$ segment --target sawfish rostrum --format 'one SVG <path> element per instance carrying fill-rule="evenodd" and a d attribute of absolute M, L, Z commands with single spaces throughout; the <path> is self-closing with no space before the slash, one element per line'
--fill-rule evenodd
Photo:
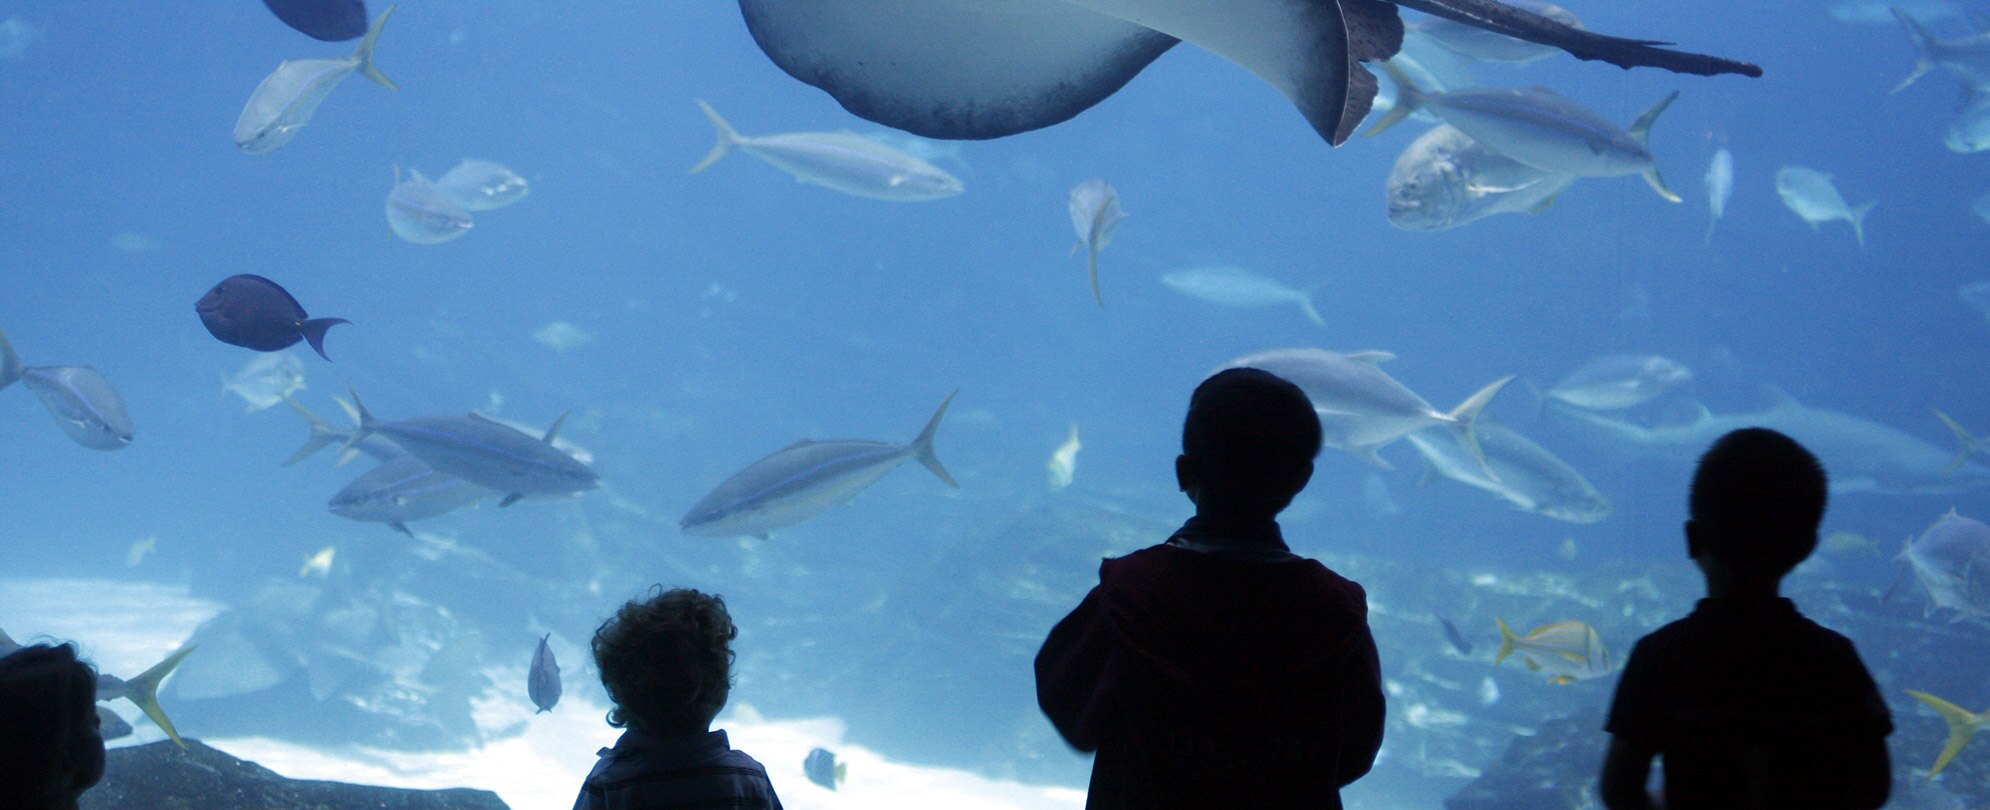
<path fill-rule="evenodd" d="M 1176 43 L 1187 40 L 1251 71 L 1286 95 L 1317 132 L 1331 144 L 1342 144 L 1366 114 L 1378 88 L 1375 77 L 1356 63 L 1386 60 L 1400 49 L 1404 30 L 1396 5 L 1624 67 L 1653 66 L 1682 73 L 1760 75 L 1759 66 L 1654 47 L 1663 43 L 1596 34 L 1490 0 L 1063 0 L 739 0 L 744 20 L 756 42 L 775 64 L 797 79 L 826 91 L 849 111 L 869 120 L 936 139 L 984 139 L 1001 137 L 1061 123 L 1109 96 Z"/>

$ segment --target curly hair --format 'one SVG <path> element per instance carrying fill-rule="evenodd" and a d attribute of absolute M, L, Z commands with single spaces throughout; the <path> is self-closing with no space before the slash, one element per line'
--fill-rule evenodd
<path fill-rule="evenodd" d="M 592 639 L 592 653 L 614 707 L 606 716 L 610 726 L 633 728 L 662 737 L 704 731 L 726 702 L 730 691 L 730 668 L 735 656 L 729 644 L 738 634 L 721 597 L 691 589 L 664 590 L 658 584 L 647 599 L 629 601 L 599 627 Z"/>
<path fill-rule="evenodd" d="M 20 648 L 0 659 L 0 762 L 8 763 L 0 772 L 0 806 L 53 810 L 75 808 L 77 796 L 101 779 L 104 765 L 104 745 L 97 727 L 96 700 L 97 674 L 92 667 L 79 659 L 73 646 L 37 644 Z"/>
<path fill-rule="evenodd" d="M 1828 503 L 1828 476 L 1816 456 L 1790 437 L 1770 429 L 1755 427 L 1735 430 L 1719 438 L 1703 456 L 1695 472 L 1689 494 L 1689 513 L 1692 520 L 1722 529 L 1721 541 L 1706 552 L 1745 568 L 1773 574 L 1785 573 L 1811 554 L 1817 543 L 1817 532 Z"/>

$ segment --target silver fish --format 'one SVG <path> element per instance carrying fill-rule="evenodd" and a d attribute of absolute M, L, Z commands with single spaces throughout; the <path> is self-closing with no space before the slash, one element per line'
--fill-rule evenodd
<path fill-rule="evenodd" d="M 1681 198 L 1667 187 L 1659 175 L 1647 141 L 1652 124 L 1677 96 L 1676 90 L 1639 116 L 1628 129 L 1621 130 L 1593 112 L 1545 88 L 1484 88 L 1437 93 L 1420 90 L 1401 70 L 1386 63 L 1382 66 L 1397 89 L 1397 105 L 1363 134 L 1372 136 L 1388 129 L 1419 108 L 1427 108 L 1489 149 L 1545 172 L 1590 177 L 1640 175 L 1664 199 L 1678 203 Z"/>
<path fill-rule="evenodd" d="M 1850 207 L 1835 186 L 1832 176 L 1811 168 L 1799 166 L 1784 166 L 1776 174 L 1777 191 L 1785 206 L 1816 230 L 1820 223 L 1838 220 L 1845 220 L 1852 226 L 1857 244 L 1863 247 L 1863 220 L 1873 207 L 1876 201 L 1866 203 L 1856 208 Z"/>
<path fill-rule="evenodd" d="M 1612 410 L 1629 408 L 1648 402 L 1690 380 L 1692 376 L 1690 369 L 1666 357 L 1651 355 L 1606 355 L 1593 358 L 1572 372 L 1554 387 L 1543 393 L 1545 397 L 1592 410 Z"/>
<path fill-rule="evenodd" d="M 1436 425 L 1449 426 L 1457 430 L 1462 444 L 1483 469 L 1485 464 L 1473 426 L 1480 412 L 1513 377 L 1505 377 L 1488 384 L 1447 413 L 1435 410 L 1429 403 L 1383 371 L 1378 364 L 1396 357 L 1383 351 L 1367 351 L 1345 354 L 1318 349 L 1303 348 L 1273 350 L 1236 358 L 1224 368 L 1255 367 L 1293 382 L 1309 396 L 1316 410 L 1321 413 L 1323 431 L 1332 443 L 1360 460 L 1388 470 L 1394 467 L 1377 455 L 1375 450 L 1412 432 Z"/>
<path fill-rule="evenodd" d="M 529 668 L 527 685 L 528 696 L 537 709 L 535 714 L 551 710 L 558 702 L 562 694 L 560 670 L 555 657 L 548 644 L 550 633 L 538 642 Z"/>
<path fill-rule="evenodd" d="M 539 438 L 473 413 L 462 417 L 427 417 L 383 422 L 372 417 L 355 393 L 352 402 L 361 423 L 345 447 L 349 449 L 369 435 L 384 435 L 435 470 L 505 494 L 499 506 L 507 506 L 528 495 L 560 495 L 598 488 L 598 477 L 592 469 L 552 445 L 564 416 Z"/>
<path fill-rule="evenodd" d="M 1424 459 L 1430 472 L 1491 493 L 1524 511 L 1579 525 L 1598 522 L 1611 514 L 1612 505 L 1586 478 L 1559 458 L 1522 435 L 1489 419 L 1481 419 L 1474 427 L 1491 476 L 1482 471 L 1450 431 L 1422 430 L 1405 437 Z"/>
<path fill-rule="evenodd" d="M 1098 303 L 1102 307 L 1097 271 L 1097 255 L 1110 244 L 1120 219 L 1128 215 L 1121 208 L 1115 189 L 1103 179 L 1093 179 L 1081 183 L 1070 190 L 1068 197 L 1068 207 L 1071 220 L 1079 241 L 1073 250 L 1084 249 L 1087 254 L 1087 266 L 1092 290 Z"/>
<path fill-rule="evenodd" d="M 1441 124 L 1414 140 L 1397 159 L 1386 186 L 1389 223 L 1401 229 L 1413 231 L 1438 231 L 1458 227 L 1488 216 L 1503 213 L 1538 213 L 1549 207 L 1561 192 L 1578 179 L 1572 175 L 1544 172 L 1490 150 L 1450 124 Z"/>
<path fill-rule="evenodd" d="M 1724 147 L 1716 151 L 1711 159 L 1703 180 L 1708 197 L 1710 220 L 1702 243 L 1710 243 L 1716 224 L 1724 214 L 1726 206 L 1733 193 L 1733 160 L 1730 151 Z"/>
<path fill-rule="evenodd" d="M 335 515 L 360 522 L 384 523 L 404 534 L 413 535 L 405 523 L 440 516 L 498 493 L 455 477 L 436 472 L 421 460 L 408 454 L 385 461 L 352 481 L 329 500 L 327 509 Z"/>
<path fill-rule="evenodd" d="M 938 424 L 957 392 L 949 394 L 914 440 L 905 444 L 863 440 L 801 441 L 757 461 L 728 478 L 690 508 L 679 525 L 685 534 L 708 536 L 756 536 L 765 539 L 772 531 L 791 526 L 852 498 L 909 459 L 917 459 L 948 486 L 959 487 L 934 453 L 933 440 Z"/>
<path fill-rule="evenodd" d="M 739 148 L 794 176 L 799 182 L 816 184 L 859 197 L 888 201 L 913 202 L 941 199 L 962 193 L 964 186 L 958 178 L 923 160 L 852 132 L 801 132 L 749 137 L 740 135 L 708 103 L 698 99 L 697 104 L 712 123 L 718 136 L 714 148 L 689 171 L 697 174 Z"/>
<path fill-rule="evenodd" d="M 1309 321 L 1321 327 L 1326 325 L 1314 305 L 1310 294 L 1289 287 L 1247 268 L 1223 265 L 1211 265 L 1171 271 L 1162 277 L 1162 283 L 1179 293 L 1211 303 L 1232 307 L 1258 307 L 1288 304 L 1297 304 Z"/>
<path fill-rule="evenodd" d="M 1560 53 L 1558 48 L 1516 38 L 1482 28 L 1440 17 L 1427 17 L 1406 24 L 1406 28 L 1417 31 L 1443 47 L 1463 56 L 1483 61 L 1522 64 L 1535 61 Z M 1574 14 L 1556 5 L 1538 0 L 1500 0 L 1501 4 L 1530 12 L 1580 31 L 1584 25 Z"/>
<path fill-rule="evenodd" d="M 336 430 L 295 399 L 286 395 L 281 399 L 306 422 L 309 432 L 306 442 L 284 462 L 285 466 L 297 463 L 326 446 L 343 446 L 352 441 L 352 432 Z M 384 436 L 375 435 L 362 438 L 351 449 L 341 454 L 340 464 L 350 459 L 354 453 L 363 453 L 383 462 L 407 455 L 405 450 Z M 347 402 L 338 399 L 339 404 L 357 421 L 356 413 Z"/>
<path fill-rule="evenodd" d="M 1956 611 L 1959 617 L 1967 616 L 1990 620 L 1990 526 L 1960 515 L 1953 508 L 1918 536 L 1910 539 L 1896 559 L 1909 563 L 1913 574 L 1930 598 L 1931 607 Z"/>
<path fill-rule="evenodd" d="M 1916 51 L 1914 67 L 1910 73 L 1889 92 L 1898 93 L 1937 67 L 1948 69 L 1961 81 L 1966 93 L 1990 92 L 1990 30 L 1982 30 L 1968 36 L 1952 40 L 1941 40 L 1928 31 L 1917 19 L 1899 8 L 1893 8 L 1891 13 L 1898 20 Z"/>
<path fill-rule="evenodd" d="M 1479 84 L 1471 68 L 1472 60 L 1443 47 L 1413 27 L 1405 30 L 1402 48 L 1388 60 L 1412 78 L 1416 86 L 1440 92 L 1474 87 Z M 1396 100 L 1394 87 L 1383 85 L 1379 89 L 1372 105 L 1372 113 L 1384 113 L 1393 108 Z M 1411 116 L 1415 119 L 1433 124 L 1442 122 L 1427 110 L 1419 110 Z"/>
<path fill-rule="evenodd" d="M 374 65 L 373 52 L 378 36 L 396 6 L 389 6 L 373 23 L 351 56 L 343 59 L 316 59 L 285 61 L 259 84 L 245 106 L 234 128 L 234 140 L 241 150 L 250 154 L 267 154 L 287 144 L 305 126 L 328 95 L 348 76 L 357 72 L 391 90 L 399 88 Z"/>
<path fill-rule="evenodd" d="M 1887 494 L 1944 494 L 1960 492 L 1990 484 L 1990 467 L 1968 460 L 1952 465 L 1956 455 L 1903 431 L 1842 412 L 1806 406 L 1773 389 L 1774 405 L 1761 411 L 1714 414 L 1703 408 L 1691 422 L 1648 427 L 1590 411 L 1551 404 L 1550 412 L 1582 438 L 1633 456 L 1657 456 L 1687 463 L 1695 459 L 1717 438 L 1741 427 L 1765 427 L 1786 434 L 1816 454 L 1828 471 L 1831 493 L 1869 492 Z"/>
<path fill-rule="evenodd" d="M 1974 92 L 1957 114 L 1957 118 L 1951 125 L 1944 137 L 1944 145 L 1954 153 L 1967 154 L 1990 150 L 1990 92 Z"/>
<path fill-rule="evenodd" d="M 529 183 L 510 169 L 494 162 L 466 158 L 434 182 L 435 188 L 456 201 L 468 211 L 485 211 L 507 206 L 525 197 L 529 191 Z"/>
<path fill-rule="evenodd" d="M 0 390 L 19 380 L 35 393 L 65 432 L 78 444 L 94 449 L 113 450 L 122 448 L 132 441 L 133 429 L 129 414 L 120 396 L 103 375 L 90 366 L 58 366 L 30 367 L 24 366 L 4 333 L 0 331 Z"/>
<path fill-rule="evenodd" d="M 473 227 L 473 217 L 456 198 L 445 193 L 418 171 L 410 169 L 407 179 L 399 179 L 386 197 L 384 207 L 390 229 L 403 240 L 417 244 L 438 244 L 461 237 Z"/>
<path fill-rule="evenodd" d="M 241 398 L 246 404 L 246 411 L 251 413 L 266 409 L 283 401 L 285 397 L 305 388 L 303 364 L 294 353 L 286 350 L 272 353 L 259 353 L 233 375 L 223 377 L 222 384 L 224 393 L 231 393 Z"/>

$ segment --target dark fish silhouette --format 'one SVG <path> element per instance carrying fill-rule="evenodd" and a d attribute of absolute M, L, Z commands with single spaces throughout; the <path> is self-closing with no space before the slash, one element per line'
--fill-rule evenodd
<path fill-rule="evenodd" d="M 818 747 L 813 749 L 806 755 L 803 766 L 805 775 L 811 782 L 833 791 L 847 777 L 847 763 L 838 763 L 834 753 L 826 749 Z"/>
<path fill-rule="evenodd" d="M 548 644 L 549 634 L 538 643 L 528 674 L 528 696 L 540 712 L 550 711 L 560 699 L 562 691 L 558 664 Z"/>
<path fill-rule="evenodd" d="M 329 42 L 350 40 L 362 36 L 367 30 L 367 14 L 363 0 L 263 0 L 270 11 L 288 26 L 315 39 Z"/>
<path fill-rule="evenodd" d="M 1441 613 L 1435 614 L 1440 623 L 1445 636 L 1450 645 L 1462 656 L 1471 656 L 1474 647 L 1470 640 L 1464 635 L 1450 618 Z"/>
<path fill-rule="evenodd" d="M 268 279 L 250 274 L 240 274 L 225 279 L 205 294 L 196 304 L 196 309 L 208 331 L 223 342 L 264 352 L 279 351 L 305 339 L 316 352 L 329 361 L 323 347 L 324 334 L 332 325 L 351 323 L 343 318 L 309 318 L 300 304 L 283 287 Z"/>

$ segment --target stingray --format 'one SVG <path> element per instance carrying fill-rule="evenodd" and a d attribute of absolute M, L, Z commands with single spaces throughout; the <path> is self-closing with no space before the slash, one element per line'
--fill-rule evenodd
<path fill-rule="evenodd" d="M 739 0 L 750 33 L 772 62 L 794 77 L 827 92 L 852 113 L 869 120 L 933 139 L 995 139 L 1060 123 L 1107 98 L 1175 44 L 1186 40 L 1251 71 L 1287 96 L 1321 137 L 1336 146 L 1345 141 L 1368 112 L 1377 90 L 1376 78 L 1358 63 L 1386 60 L 1400 49 L 1404 32 L 1397 5 L 1624 67 L 1648 66 L 1697 75 L 1762 74 L 1754 64 L 1658 47 L 1669 43 L 1601 35 L 1488 0 L 928 0 Z"/>

